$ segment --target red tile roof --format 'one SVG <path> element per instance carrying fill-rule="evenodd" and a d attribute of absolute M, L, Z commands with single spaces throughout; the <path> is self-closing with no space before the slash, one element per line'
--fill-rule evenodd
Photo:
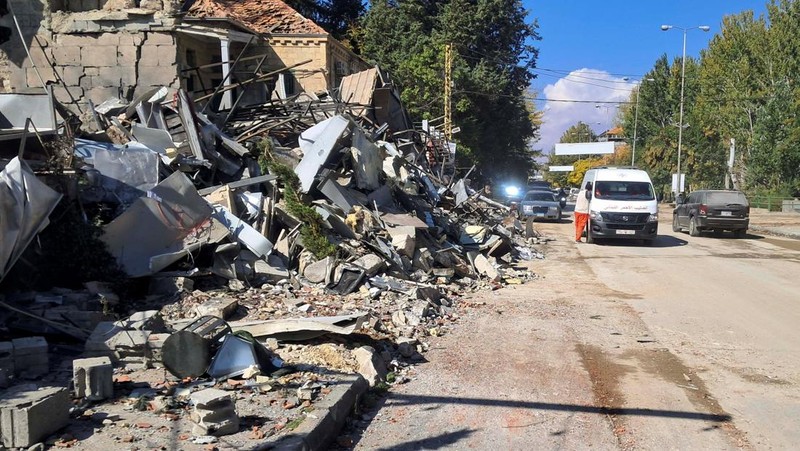
<path fill-rule="evenodd" d="M 188 17 L 201 18 L 225 18 L 237 21 L 259 33 L 265 34 L 269 33 L 278 34 L 328 34 L 325 30 L 311 20 L 304 17 L 285 3 L 279 0 L 196 0 L 187 11 Z"/>

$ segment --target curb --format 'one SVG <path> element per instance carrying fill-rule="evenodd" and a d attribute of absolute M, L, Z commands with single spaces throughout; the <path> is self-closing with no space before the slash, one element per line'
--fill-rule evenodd
<path fill-rule="evenodd" d="M 360 396 L 368 390 L 369 386 L 366 380 L 360 375 L 346 377 L 323 401 L 315 405 L 314 417 L 308 416 L 292 434 L 280 438 L 273 442 L 269 442 L 258 446 L 253 450 L 304 451 L 320 451 L 328 449 L 328 445 L 337 437 L 351 411 L 358 401 Z"/>
<path fill-rule="evenodd" d="M 750 230 L 770 235 L 775 236 L 793 239 L 800 239 L 800 233 L 796 232 L 783 231 L 779 228 L 773 227 L 763 227 L 750 225 L 749 228 Z"/>

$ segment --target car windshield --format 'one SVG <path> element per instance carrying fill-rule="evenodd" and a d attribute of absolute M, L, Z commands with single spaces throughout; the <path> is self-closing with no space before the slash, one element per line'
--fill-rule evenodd
<path fill-rule="evenodd" d="M 598 181 L 595 185 L 595 195 L 598 199 L 617 200 L 639 200 L 643 201 L 655 199 L 654 193 L 649 182 L 617 181 Z"/>
<path fill-rule="evenodd" d="M 536 201 L 555 202 L 554 194 L 547 192 L 530 192 L 526 194 L 525 199 L 527 201 Z"/>
<path fill-rule="evenodd" d="M 720 192 L 709 192 L 707 195 L 707 204 L 724 205 L 729 205 L 733 204 L 742 205 L 748 205 L 748 202 L 744 194 L 740 192 L 730 191 L 724 191 Z"/>

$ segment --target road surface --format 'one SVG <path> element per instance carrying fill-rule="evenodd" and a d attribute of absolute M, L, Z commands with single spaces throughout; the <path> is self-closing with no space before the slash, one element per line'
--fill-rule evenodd
<path fill-rule="evenodd" d="M 537 230 L 557 239 L 542 247 L 548 258 L 527 265 L 541 277 L 530 283 L 480 295 L 485 305 L 469 311 L 452 334 L 433 340 L 427 363 L 419 366 L 414 381 L 394 387 L 379 409 L 364 412 L 362 428 L 348 431 L 358 450 L 389 449 L 749 449 L 795 449 L 800 442 L 800 300 L 797 276 L 800 272 L 798 241 L 749 235 L 746 240 L 729 237 L 694 237 L 670 231 L 669 217 L 662 217 L 658 238 L 651 248 L 623 241 L 596 245 L 573 243 L 571 219 L 555 224 L 537 223 Z"/>

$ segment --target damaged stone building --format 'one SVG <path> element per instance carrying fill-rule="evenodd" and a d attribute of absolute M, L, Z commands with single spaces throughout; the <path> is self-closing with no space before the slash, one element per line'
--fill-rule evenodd
<path fill-rule="evenodd" d="M 9 0 L 10 13 L 0 18 L 0 24 L 14 31 L 9 41 L 0 46 L 0 91 L 5 92 L 40 92 L 43 84 L 52 84 L 55 97 L 65 105 L 99 103 L 113 98 L 132 99 L 157 87 L 183 88 L 193 99 L 208 95 L 220 84 L 227 86 L 288 67 L 292 70 L 259 79 L 267 83 L 254 83 L 224 92 L 213 100 L 216 107 L 223 109 L 242 93 L 241 104 L 257 104 L 276 97 L 287 98 L 304 92 L 310 94 L 335 88 L 344 76 L 370 67 L 355 54 L 313 22 L 305 18 L 280 0 Z"/>

